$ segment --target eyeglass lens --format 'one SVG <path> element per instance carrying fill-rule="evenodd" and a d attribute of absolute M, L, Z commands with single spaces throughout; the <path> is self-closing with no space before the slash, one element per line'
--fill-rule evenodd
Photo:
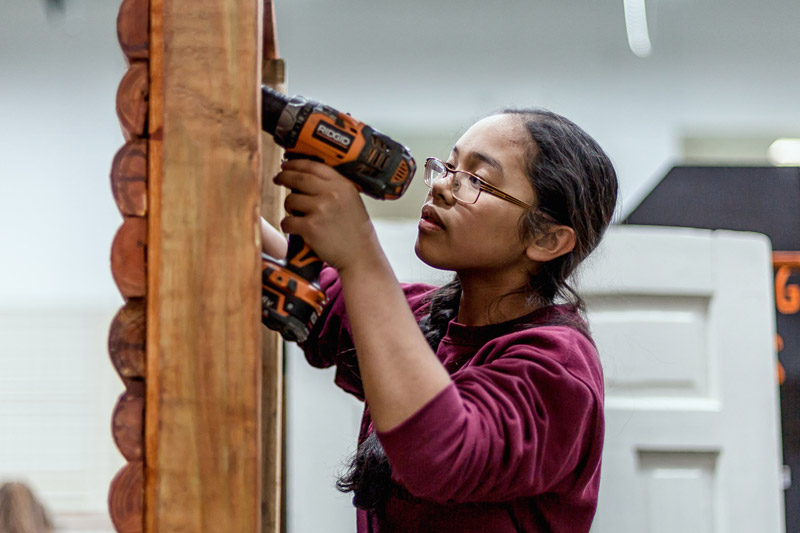
<path fill-rule="evenodd" d="M 448 174 L 452 175 L 451 190 L 454 197 L 458 200 L 465 203 L 472 203 L 476 202 L 481 189 L 479 181 L 465 172 L 450 170 L 441 161 L 434 159 L 430 159 L 426 163 L 424 179 L 427 186 L 432 187 L 438 180 L 447 178 Z"/>

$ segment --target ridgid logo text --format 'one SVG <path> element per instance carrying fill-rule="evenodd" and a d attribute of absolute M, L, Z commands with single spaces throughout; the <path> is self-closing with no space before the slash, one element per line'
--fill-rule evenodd
<path fill-rule="evenodd" d="M 354 137 L 323 122 L 320 122 L 314 132 L 313 136 L 318 139 L 346 153 L 354 139 Z"/>

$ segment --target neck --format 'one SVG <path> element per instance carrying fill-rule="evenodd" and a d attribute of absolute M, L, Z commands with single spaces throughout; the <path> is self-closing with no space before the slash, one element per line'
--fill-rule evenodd
<path fill-rule="evenodd" d="M 536 309 L 539 305 L 530 305 L 527 292 L 517 292 L 522 287 L 526 286 L 528 274 L 524 273 L 520 276 L 510 275 L 507 271 L 496 275 L 484 272 L 459 272 L 458 275 L 462 288 L 457 321 L 462 324 L 470 326 L 480 326 L 504 322 L 528 314 Z"/>

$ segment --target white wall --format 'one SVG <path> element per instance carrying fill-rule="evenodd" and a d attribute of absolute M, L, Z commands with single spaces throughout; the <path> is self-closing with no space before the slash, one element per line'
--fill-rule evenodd
<path fill-rule="evenodd" d="M 4 204 L 0 212 L 0 243 L 4 251 L 0 279 L 0 306 L 73 306 L 77 304 L 106 307 L 120 304 L 108 266 L 111 239 L 122 220 L 111 195 L 109 176 L 112 157 L 124 142 L 115 113 L 115 92 L 126 66 L 116 40 L 116 18 L 119 0 L 68 2 L 66 16 L 53 15 L 48 21 L 42 0 L 4 0 L 0 5 L 0 189 Z"/>
<path fill-rule="evenodd" d="M 0 0 L 0 199 L 0 341 L 0 480 L 21 479 L 32 485 L 63 530 L 110 531 L 105 507 L 110 479 L 124 461 L 111 440 L 111 412 L 122 385 L 109 361 L 106 344 L 111 317 L 123 303 L 109 270 L 110 243 L 121 221 L 110 191 L 109 174 L 112 157 L 123 141 L 115 114 L 115 92 L 126 65 L 116 42 L 116 15 L 120 1 L 67 2 L 66 14 L 47 17 L 43 0 Z"/>

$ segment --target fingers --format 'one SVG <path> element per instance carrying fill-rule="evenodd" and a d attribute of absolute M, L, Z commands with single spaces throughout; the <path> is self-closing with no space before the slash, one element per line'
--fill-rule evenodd
<path fill-rule="evenodd" d="M 280 225 L 282 230 L 287 233 L 301 236 L 307 240 L 308 221 L 303 216 L 296 216 L 288 215 L 282 219 Z"/>
<path fill-rule="evenodd" d="M 289 188 L 290 192 L 283 201 L 287 215 L 281 222 L 281 227 L 284 232 L 301 236 L 316 250 L 318 245 L 325 250 L 331 250 L 335 257 L 340 241 L 338 233 L 349 234 L 353 233 L 342 230 L 342 226 L 351 227 L 359 227 L 364 224 L 354 223 L 347 226 L 347 221 L 360 216 L 367 217 L 358 189 L 355 184 L 328 165 L 315 161 L 298 159 L 284 162 L 281 171 L 273 180 L 276 184 Z M 352 243 L 348 241 L 343 247 L 350 247 Z"/>
<path fill-rule="evenodd" d="M 281 228 L 284 232 L 289 233 L 296 234 L 308 239 L 309 235 L 307 233 L 314 224 L 315 220 L 310 219 L 325 209 L 322 205 L 324 196 L 312 196 L 304 193 L 292 192 L 284 199 L 284 207 L 286 212 L 286 216 L 281 222 Z"/>
<path fill-rule="evenodd" d="M 340 180 L 346 179 L 331 167 L 320 162 L 302 159 L 297 159 L 283 162 L 281 172 L 272 180 L 277 184 L 310 195 L 319 194 Z"/>
<path fill-rule="evenodd" d="M 289 214 L 305 215 L 311 213 L 313 209 L 317 206 L 317 200 L 310 196 L 304 193 L 291 193 L 285 198 L 284 203 L 285 211 Z"/>

